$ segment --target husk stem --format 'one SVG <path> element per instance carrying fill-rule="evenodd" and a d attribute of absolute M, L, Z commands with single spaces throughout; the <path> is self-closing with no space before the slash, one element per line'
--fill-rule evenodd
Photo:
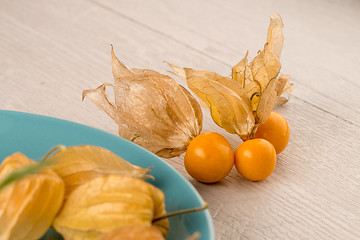
<path fill-rule="evenodd" d="M 29 175 L 37 173 L 50 164 L 47 161 L 52 154 L 59 150 L 60 151 L 65 149 L 66 147 L 63 145 L 58 145 L 50 150 L 47 154 L 44 155 L 39 164 L 27 166 L 23 168 L 14 171 L 4 178 L 0 183 L 0 191 L 5 187 L 10 184 L 23 178 Z"/>
<path fill-rule="evenodd" d="M 41 164 L 47 162 L 47 161 L 50 157 L 52 155 L 58 151 L 61 151 L 66 149 L 66 146 L 62 145 L 57 145 L 59 146 L 56 146 L 49 150 L 49 152 L 47 152 L 41 160 L 40 162 Z"/>
<path fill-rule="evenodd" d="M 167 218 L 184 214 L 197 212 L 205 210 L 208 208 L 208 203 L 204 202 L 203 205 L 204 206 L 189 209 L 185 209 L 169 213 L 164 214 L 153 219 L 152 221 L 153 223 L 162 219 Z"/>

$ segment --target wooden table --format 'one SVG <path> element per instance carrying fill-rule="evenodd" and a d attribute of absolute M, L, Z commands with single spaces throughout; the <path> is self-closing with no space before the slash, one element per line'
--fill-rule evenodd
<path fill-rule="evenodd" d="M 112 0 L 106 1 L 94 0 L 64 1 L 45 0 L 33 1 L 1 0 L 0 8 L 0 109 L 35 113 L 64 119 L 95 127 L 117 135 L 117 127 L 109 117 L 88 100 L 81 101 L 82 90 L 96 87 L 105 82 L 112 82 L 110 59 L 110 44 L 113 44 L 118 57 L 128 66 L 152 69 L 166 74 L 169 69 L 164 60 L 179 65 L 216 72 L 225 76 L 230 74 L 232 66 L 242 59 L 248 49 L 252 58 L 265 42 L 270 15 L 280 12 L 285 24 L 284 33 L 285 39 L 282 57 L 282 73 L 291 75 L 291 81 L 296 87 L 289 102 L 276 110 L 285 116 L 291 128 L 291 138 L 287 149 L 279 155 L 275 172 L 267 179 L 260 182 L 250 182 L 241 177 L 234 168 L 226 178 L 218 183 L 209 185 L 192 180 L 185 170 L 183 164 L 184 155 L 171 159 L 164 159 L 191 182 L 209 205 L 218 239 L 360 239 L 360 85 L 359 81 L 360 71 L 360 2 L 355 0 L 257 1 L 176 0 L 120 1 Z M 224 134 L 234 149 L 242 142 L 238 136 L 229 134 L 213 123 L 208 110 L 204 109 L 203 131 L 215 131 Z"/>

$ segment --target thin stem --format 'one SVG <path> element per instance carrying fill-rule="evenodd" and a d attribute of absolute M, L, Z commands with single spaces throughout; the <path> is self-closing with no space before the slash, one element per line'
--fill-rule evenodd
<path fill-rule="evenodd" d="M 59 150 L 60 151 L 65 149 L 66 147 L 63 145 L 58 145 L 50 150 L 42 159 L 39 164 L 37 164 L 26 166 L 22 168 L 15 170 L 12 172 L 0 182 L 0 190 L 4 188 L 4 187 L 29 175 L 34 174 L 40 171 L 44 168 L 50 164 L 47 161 L 52 154 Z"/>
<path fill-rule="evenodd" d="M 30 165 L 20 169 L 16 170 L 12 172 L 3 179 L 0 183 L 0 191 L 5 187 L 10 184 L 21 179 L 22 178 L 29 175 L 34 174 L 40 171 L 46 165 L 42 164 L 33 164 L 35 165 Z"/>
<path fill-rule="evenodd" d="M 152 222 L 158 221 L 162 219 L 171 217 L 184 214 L 196 212 L 202 211 L 208 208 L 208 204 L 205 202 L 204 202 L 202 207 L 200 207 L 188 209 L 181 210 L 169 213 L 167 213 L 163 215 L 157 217 L 152 220 Z"/>
<path fill-rule="evenodd" d="M 52 154 L 53 154 L 58 151 L 61 151 L 66 149 L 66 146 L 62 145 L 59 145 L 53 148 L 44 156 L 40 162 L 41 163 L 46 162 Z"/>

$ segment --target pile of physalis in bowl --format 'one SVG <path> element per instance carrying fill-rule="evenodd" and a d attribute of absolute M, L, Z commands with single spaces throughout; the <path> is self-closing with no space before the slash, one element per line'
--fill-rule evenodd
<path fill-rule="evenodd" d="M 60 146 L 53 149 L 39 162 L 34 161 L 19 152 L 5 158 L 0 166 L 0 240 L 28 240 L 47 239 L 86 240 L 145 239 L 164 240 L 169 228 L 168 217 L 182 212 L 168 214 L 165 209 L 164 194 L 161 190 L 144 180 L 153 176 L 147 174 L 151 171 L 132 164 L 104 148 L 86 145 L 68 147 Z M 202 208 L 192 209 L 196 211 L 206 209 L 206 203 Z M 196 239 L 197 235 L 193 235 L 188 239 Z"/>

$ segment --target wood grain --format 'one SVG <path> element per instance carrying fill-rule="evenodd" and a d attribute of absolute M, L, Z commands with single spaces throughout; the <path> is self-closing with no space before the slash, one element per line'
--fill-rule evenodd
<path fill-rule="evenodd" d="M 265 41 L 268 17 L 274 13 L 279 11 L 285 20 L 285 45 L 282 58 L 283 63 L 283 73 L 291 72 L 294 83 L 309 90 L 307 95 L 301 97 L 310 101 L 324 101 L 315 103 L 338 116 L 340 111 L 350 121 L 359 125 L 360 104 L 356 99 L 360 99 L 352 89 L 360 90 L 354 70 L 360 63 L 356 55 L 347 53 L 355 51 L 360 53 L 360 49 L 356 44 L 360 37 L 360 32 L 356 24 L 360 23 L 360 18 L 357 13 L 349 9 L 352 5 L 359 6 L 356 2 L 350 3 L 347 9 L 342 4 L 334 2 L 327 7 L 318 3 L 312 4 L 308 1 L 297 4 L 290 4 L 285 1 L 276 1 L 276 4 L 270 3 L 264 3 L 263 12 L 258 9 L 259 4 L 255 1 L 251 3 L 239 4 L 235 1 L 223 5 L 218 2 L 198 1 L 194 4 L 177 4 L 175 0 L 166 2 L 157 8 L 156 18 L 150 7 L 159 5 L 157 0 L 151 0 L 141 4 L 128 1 L 117 8 L 116 1 L 96 2 L 97 6 L 110 10 L 115 14 L 126 17 L 135 23 L 143 26 L 155 32 L 161 32 L 169 40 L 179 42 L 192 49 L 227 66 L 217 71 L 225 75 L 230 74 L 231 67 L 241 60 L 247 49 L 253 57 L 262 47 Z M 340 48 L 336 48 L 336 41 L 345 44 Z M 339 88 L 339 77 L 346 84 Z M 204 67 L 209 70 L 215 69 L 213 65 Z M 312 44 L 315 38 L 321 45 Z M 343 98 L 342 104 L 338 104 L 338 98 Z M 250 13 L 240 15 L 245 9 Z M 346 59 L 346 67 L 341 64 Z M 297 64 L 289 64 L 289 60 L 295 62 Z M 321 75 L 322 81 L 316 81 Z M 218 8 L 226 8 L 220 12 Z M 343 108 L 350 109 L 348 113 Z M 340 24 L 338 18 L 343 20 Z"/>
<path fill-rule="evenodd" d="M 113 1 L 83 0 L 75 1 L 8 1 L 2 0 L 0 6 L 0 108 L 46 115 L 86 124 L 116 134 L 118 127 L 89 101 L 81 101 L 82 90 L 96 87 L 104 82 L 112 82 L 110 59 L 110 44 L 114 44 L 117 55 L 127 66 L 152 69 L 166 74 L 169 69 L 163 59 L 178 65 L 217 72 L 225 76 L 230 74 L 231 67 L 239 61 L 248 48 L 253 57 L 264 44 L 269 16 L 278 11 L 285 21 L 285 44 L 282 57 L 282 72 L 291 75 L 296 88 L 287 104 L 276 109 L 286 117 L 291 127 L 291 138 L 288 148 L 279 155 L 275 172 L 265 181 L 253 183 L 245 180 L 234 169 L 227 178 L 216 184 L 202 184 L 191 179 L 183 167 L 183 156 L 171 159 L 164 159 L 189 180 L 209 204 L 215 227 L 217 239 L 360 239 L 360 161 L 360 109 L 359 84 L 360 22 L 360 5 L 358 1 L 321 0 L 317 1 L 237 1 L 233 0 L 223 1 L 180 1 Z M 229 134 L 213 123 L 208 110 L 204 109 L 203 131 L 215 131 L 225 135 L 234 149 L 242 142 L 238 136 Z"/>

